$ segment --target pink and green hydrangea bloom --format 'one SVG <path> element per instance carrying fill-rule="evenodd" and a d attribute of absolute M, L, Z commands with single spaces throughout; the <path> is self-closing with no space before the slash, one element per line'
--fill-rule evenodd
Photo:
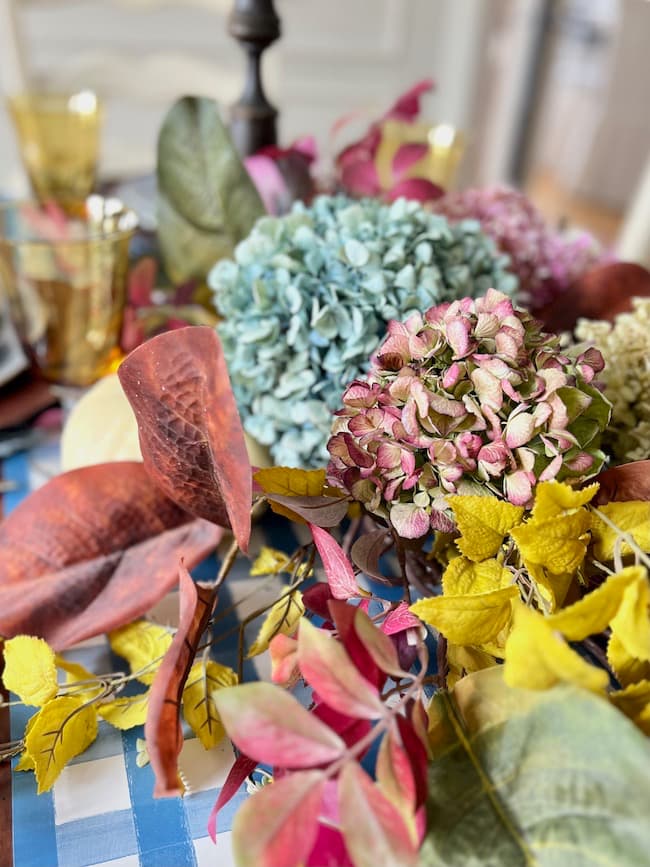
<path fill-rule="evenodd" d="M 352 382 L 343 396 L 344 408 L 338 412 L 328 446 L 331 458 L 328 470 L 329 482 L 350 493 L 370 511 L 387 519 L 403 538 L 420 538 L 432 530 L 453 530 L 446 495 L 458 493 L 493 493 L 516 505 L 531 506 L 536 483 L 553 479 L 579 482 L 599 472 L 606 457 L 599 447 L 601 433 L 608 423 L 611 407 L 599 390 L 596 377 L 604 365 L 599 352 L 593 348 L 579 354 L 561 350 L 559 338 L 542 332 L 540 324 L 528 312 L 515 308 L 508 297 L 492 288 L 482 299 L 467 298 L 430 308 L 424 315 L 414 314 L 404 322 L 390 322 L 386 338 L 373 357 L 368 378 Z"/>

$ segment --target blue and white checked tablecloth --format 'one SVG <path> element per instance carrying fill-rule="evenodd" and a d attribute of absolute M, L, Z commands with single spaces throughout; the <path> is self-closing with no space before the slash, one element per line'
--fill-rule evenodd
<path fill-rule="evenodd" d="M 136 766 L 136 739 L 143 737 L 142 726 L 122 734 L 101 720 L 97 741 L 65 768 L 50 792 L 37 797 L 34 773 L 13 773 L 12 787 L 14 867 L 209 867 L 229 867 L 233 864 L 230 837 L 233 816 L 246 796 L 244 787 L 220 814 L 218 843 L 216 849 L 207 834 L 207 819 L 235 756 L 228 740 L 218 748 L 207 752 L 190 732 L 180 756 L 180 766 L 190 790 L 184 798 L 154 800 L 152 768 Z M 266 580 L 249 578 L 245 561 L 234 569 L 221 591 L 217 615 L 239 600 L 238 607 L 219 622 L 217 635 L 233 630 L 231 636 L 218 645 L 217 659 L 236 668 L 237 650 L 237 622 L 254 609 L 277 598 L 279 588 Z M 4 496 L 5 515 L 58 469 L 58 447 L 55 441 L 4 461 L 4 478 L 16 483 L 17 489 Z M 84 642 L 65 654 L 97 674 L 124 669 L 124 661 L 112 655 L 104 636 Z M 298 542 L 289 523 L 271 514 L 255 527 L 251 550 L 256 551 L 263 542 L 292 552 Z M 176 594 L 170 594 L 151 613 L 158 622 L 174 624 L 177 613 Z M 32 709 L 17 707 L 11 710 L 11 738 L 20 738 Z M 264 657 L 245 663 L 245 679 L 266 676 Z M 195 570 L 195 577 L 213 578 L 218 565 L 213 558 Z M 247 626 L 247 641 L 253 641 L 260 622 Z"/>

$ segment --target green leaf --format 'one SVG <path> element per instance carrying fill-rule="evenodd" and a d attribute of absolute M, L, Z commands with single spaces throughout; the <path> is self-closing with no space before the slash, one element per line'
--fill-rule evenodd
<path fill-rule="evenodd" d="M 158 232 L 166 268 L 172 282 L 179 283 L 194 277 L 204 278 L 208 270 L 218 259 L 231 254 L 234 246 L 248 234 L 256 220 L 265 214 L 262 202 L 235 149 L 226 128 L 222 122 L 216 101 L 203 97 L 183 97 L 174 104 L 163 121 L 158 140 Z"/>
<path fill-rule="evenodd" d="M 438 693 L 430 707 L 429 737 L 434 757 L 429 767 L 428 830 L 420 855 L 420 867 L 526 867 L 635 867 L 646 862 L 650 847 L 650 829 L 646 806 L 650 801 L 650 745 L 643 735 L 606 701 L 573 687 L 559 686 L 543 693 L 506 687 L 499 668 L 491 668 L 462 679 L 451 693 Z"/>

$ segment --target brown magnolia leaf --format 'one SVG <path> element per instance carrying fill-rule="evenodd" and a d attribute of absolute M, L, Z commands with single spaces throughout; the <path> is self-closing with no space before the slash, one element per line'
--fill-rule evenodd
<path fill-rule="evenodd" d="M 149 695 L 149 704 L 145 729 L 145 737 L 149 759 L 155 775 L 154 797 L 167 797 L 181 795 L 177 760 L 184 741 L 180 723 L 180 709 L 183 691 L 201 637 L 206 628 L 216 601 L 217 588 L 194 583 L 185 565 L 181 562 L 178 572 L 179 580 L 179 626 L 171 645 L 156 673 Z"/>
<path fill-rule="evenodd" d="M 43 637 L 57 650 L 126 623 L 146 613 L 177 581 L 176 563 L 182 555 L 194 566 L 216 547 L 224 530 L 201 520 L 196 521 L 160 492 L 138 462 L 116 462 L 77 469 L 56 477 L 23 501 L 0 526 L 0 634 L 6 637 L 26 633 Z"/>
<path fill-rule="evenodd" d="M 322 528 L 330 528 L 338 525 L 348 512 L 348 502 L 346 498 L 322 496 L 289 496 L 270 493 L 266 493 L 266 498 L 271 504 L 276 503 L 286 507 L 301 518 L 310 523 Z"/>
<path fill-rule="evenodd" d="M 592 502 L 596 505 L 601 505 L 614 501 L 618 502 L 635 500 L 650 501 L 650 460 L 643 460 L 629 463 L 614 467 L 604 471 L 589 482 L 598 482 L 600 487 Z"/>
<path fill-rule="evenodd" d="M 221 525 L 231 526 L 241 550 L 247 551 L 251 525 L 252 478 L 242 427 L 231 388 L 221 345 L 214 330 L 206 326 L 196 326 L 166 332 L 146 342 L 132 352 L 119 368 L 118 375 L 136 416 L 141 449 L 146 469 L 161 489 L 189 513 Z"/>
<path fill-rule="evenodd" d="M 612 321 L 620 313 L 631 310 L 631 300 L 635 297 L 642 297 L 650 295 L 650 272 L 638 264 L 621 262 L 617 262 L 599 266 L 590 270 L 573 283 L 568 290 L 536 314 L 544 323 L 548 330 L 560 332 L 573 329 L 578 319 L 583 318 Z"/>

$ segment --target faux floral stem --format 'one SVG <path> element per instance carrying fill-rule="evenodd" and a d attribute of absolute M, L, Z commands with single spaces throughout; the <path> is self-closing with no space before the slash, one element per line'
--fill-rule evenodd
<path fill-rule="evenodd" d="M 648 568 L 650 568 L 650 558 L 639 546 L 631 535 L 622 529 L 614 522 L 610 519 L 608 515 L 598 508 L 592 506 L 591 508 L 605 524 L 617 533 L 620 539 L 626 543 L 635 554 L 636 557 Z"/>

